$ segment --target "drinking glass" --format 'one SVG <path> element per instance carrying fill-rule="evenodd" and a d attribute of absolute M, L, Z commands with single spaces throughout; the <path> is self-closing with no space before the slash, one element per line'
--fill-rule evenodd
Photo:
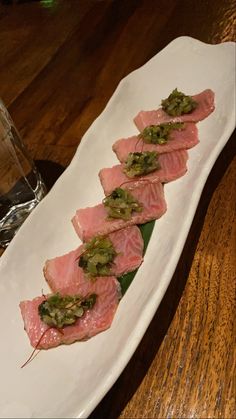
<path fill-rule="evenodd" d="M 28 153 L 12 120 L 6 108 L 0 99 L 0 246 L 6 247 L 26 218 L 35 207 L 46 194 L 46 189 L 41 177 Z"/>

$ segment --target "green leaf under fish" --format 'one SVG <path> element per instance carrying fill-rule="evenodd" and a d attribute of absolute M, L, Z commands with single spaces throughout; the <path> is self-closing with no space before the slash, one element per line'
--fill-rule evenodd
<path fill-rule="evenodd" d="M 146 250 L 152 234 L 155 224 L 155 220 L 152 221 L 138 226 L 140 229 L 144 243 L 144 255 L 146 252 Z M 132 282 L 138 270 L 139 269 L 134 270 L 136 271 L 130 272 L 118 278 L 119 282 L 120 282 L 122 295 L 124 295 L 128 288 Z"/>

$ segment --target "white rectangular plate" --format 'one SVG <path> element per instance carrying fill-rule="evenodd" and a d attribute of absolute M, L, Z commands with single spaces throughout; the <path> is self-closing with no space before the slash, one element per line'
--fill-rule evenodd
<path fill-rule="evenodd" d="M 130 359 L 147 328 L 169 284 L 184 245 L 204 184 L 217 157 L 229 138 L 235 126 L 235 80 L 235 43 L 208 45 L 188 37 L 179 37 L 142 67 L 122 80 L 105 109 L 88 130 L 70 165 L 47 196 L 26 221 L 0 260 L 1 330 L 0 361 L 1 359 L 0 417 L 76 418 L 88 416 L 116 380 Z M 120 304 L 111 328 L 88 341 L 41 352 L 24 370 L 20 368 L 32 350 L 23 326 L 18 305 L 21 300 L 34 298 L 43 291 L 48 292 L 42 271 L 45 260 L 64 253 L 76 247 L 79 242 L 70 222 L 77 208 L 94 205 L 103 197 L 97 174 L 99 169 L 116 164 L 117 160 L 111 149 L 113 142 L 120 137 L 133 135 L 136 131 L 132 119 L 141 109 L 146 110 L 158 107 L 162 98 L 166 97 L 176 87 L 190 96 L 210 87 L 216 94 L 216 109 L 212 115 L 199 124 L 200 145 L 189 151 L 188 173 L 182 178 L 165 186 L 165 192 L 168 208 L 167 212 L 156 224 L 143 264 Z"/>

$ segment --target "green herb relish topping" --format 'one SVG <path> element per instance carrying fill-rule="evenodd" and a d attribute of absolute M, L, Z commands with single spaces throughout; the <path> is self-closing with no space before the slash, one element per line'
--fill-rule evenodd
<path fill-rule="evenodd" d="M 113 218 L 117 219 L 130 220 L 133 212 L 142 212 L 143 208 L 141 204 L 133 197 L 131 193 L 126 190 L 122 188 L 116 188 L 112 193 L 103 200 L 103 203 L 106 208 L 108 212 L 108 219 L 113 219 Z"/>
<path fill-rule="evenodd" d="M 155 151 L 149 152 L 151 151 L 147 151 L 145 152 L 139 152 L 129 153 L 128 157 L 125 164 L 124 170 L 123 170 L 126 175 L 131 178 L 138 176 L 145 175 L 155 170 L 160 168 L 160 167 L 157 156 L 157 152 Z"/>
<path fill-rule="evenodd" d="M 85 245 L 85 250 L 82 254 L 79 259 L 79 265 L 85 272 L 87 274 L 92 277 L 109 275 L 111 271 L 111 266 L 115 257 L 117 254 L 110 239 L 107 237 L 100 236 L 96 236 L 87 243 Z"/>
<path fill-rule="evenodd" d="M 68 295 L 62 296 L 59 292 L 50 296 L 38 306 L 38 312 L 40 317 L 43 322 L 52 327 L 59 328 L 70 325 L 75 323 L 77 319 L 83 316 L 87 310 L 92 309 L 96 301 L 97 295 L 95 294 L 91 294 L 87 297 L 82 297 L 79 295 Z"/>
<path fill-rule="evenodd" d="M 171 122 L 167 123 L 163 123 L 159 125 L 151 125 L 147 127 L 139 134 L 139 138 L 141 138 L 145 143 L 152 144 L 156 144 L 161 145 L 167 143 L 171 131 L 176 130 L 182 130 L 184 127 L 184 123 L 178 122 L 176 123 Z"/>
<path fill-rule="evenodd" d="M 183 114 L 187 114 L 193 111 L 197 106 L 197 102 L 193 100 L 191 96 L 187 96 L 183 93 L 178 91 L 176 87 L 172 92 L 166 99 L 162 100 L 161 104 L 162 108 L 168 115 L 175 116 L 179 116 Z"/>

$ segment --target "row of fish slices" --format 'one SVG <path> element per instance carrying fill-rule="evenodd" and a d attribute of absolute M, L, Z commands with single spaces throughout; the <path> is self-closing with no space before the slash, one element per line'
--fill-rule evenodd
<path fill-rule="evenodd" d="M 100 278 L 93 283 L 87 281 L 81 271 L 74 259 L 77 251 L 73 251 L 68 254 L 47 262 L 44 269 L 45 276 L 54 291 L 60 290 L 63 293 L 73 293 L 79 289 L 81 294 L 87 295 L 88 291 L 85 287 L 89 285 L 89 289 L 94 291 L 94 285 L 96 284 L 96 291 L 105 298 L 101 297 L 93 310 L 88 310 L 83 318 L 79 319 L 74 325 L 67 326 L 62 333 L 54 328 L 48 328 L 40 319 L 38 313 L 38 305 L 45 297 L 39 297 L 31 301 L 22 302 L 20 306 L 26 330 L 29 336 L 32 346 L 40 348 L 47 348 L 56 346 L 62 343 L 68 343 L 90 337 L 110 326 L 112 320 L 119 301 L 120 295 L 119 285 L 115 277 L 110 277 Z M 163 188 L 161 181 L 168 181 L 168 178 L 159 178 L 154 178 L 153 183 L 146 184 L 145 187 L 141 184 L 133 184 L 132 189 L 135 188 L 133 194 L 137 193 L 140 200 L 144 190 L 143 203 L 146 207 L 147 219 L 140 217 L 134 219 L 132 224 L 141 223 L 158 218 L 166 211 L 166 204 L 164 199 Z M 78 210 L 73 220 L 73 224 L 78 234 L 82 240 L 87 240 L 94 235 L 94 229 L 89 228 L 90 220 L 93 221 L 95 217 L 104 220 L 105 230 L 100 226 L 95 233 L 98 234 L 105 234 L 128 226 L 114 220 L 112 229 L 107 229 L 106 225 L 107 221 L 104 217 L 104 209 L 101 203 L 96 207 Z M 144 124 L 150 124 L 150 115 L 153 123 L 153 116 L 160 118 L 160 113 L 158 109 L 157 111 L 141 112 L 135 119 L 136 124 L 141 128 L 140 121 Z M 185 148 L 190 148 L 198 142 L 194 124 L 187 124 L 188 130 L 192 130 L 192 144 L 188 143 Z M 209 95 L 210 90 L 194 97 L 201 97 L 201 103 L 204 103 L 205 110 L 207 101 L 205 96 Z M 150 203 L 150 207 L 156 202 L 157 207 L 153 214 L 148 213 L 148 207 L 147 202 Z M 185 156 L 185 166 L 177 177 L 183 175 L 186 171 L 186 162 L 187 158 Z M 171 143 L 175 150 L 176 148 L 175 142 L 178 148 L 178 141 L 172 141 Z M 89 325 L 89 330 L 83 330 L 83 323 Z M 62 279 L 61 274 L 66 267 L 67 273 Z M 63 280 L 65 277 L 67 278 L 66 289 Z M 110 287 L 115 290 L 115 293 L 110 293 Z M 115 295 L 111 304 L 110 297 L 111 295 Z M 73 263 L 68 263 L 67 259 L 71 259 Z M 101 307 L 107 308 L 107 310 L 101 310 Z M 187 141 L 191 136 L 188 134 Z M 109 193 L 106 189 L 104 193 Z M 107 223 L 111 225 L 112 221 Z M 100 323 L 103 323 L 102 329 Z M 160 122 L 155 120 L 154 123 Z M 141 262 L 141 258 L 137 263 Z M 172 155 L 175 153 L 168 153 Z"/>

